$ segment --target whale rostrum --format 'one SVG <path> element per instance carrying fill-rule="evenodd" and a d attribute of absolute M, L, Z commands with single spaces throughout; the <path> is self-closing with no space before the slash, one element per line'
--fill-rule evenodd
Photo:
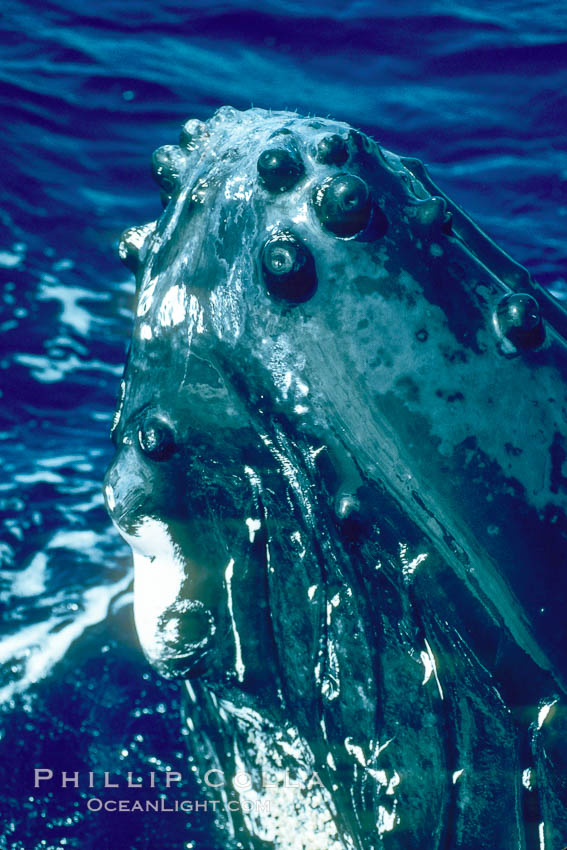
<path fill-rule="evenodd" d="M 437 850 L 561 848 L 567 841 L 566 741 L 567 623 L 563 610 L 567 589 L 566 314 L 562 306 L 434 184 L 420 160 L 396 155 L 344 122 L 283 112 L 222 107 L 207 121 L 192 119 L 183 126 L 179 146 L 165 145 L 155 152 L 152 165 L 165 207 L 157 222 L 124 232 L 118 254 L 136 276 L 135 324 L 112 434 L 117 450 L 104 484 L 107 508 L 134 556 L 134 614 L 143 652 L 162 675 L 183 681 L 188 747 L 202 779 L 214 767 L 226 779 L 218 789 L 203 780 L 203 792 L 223 800 L 216 817 L 222 846 L 287 850 Z"/>

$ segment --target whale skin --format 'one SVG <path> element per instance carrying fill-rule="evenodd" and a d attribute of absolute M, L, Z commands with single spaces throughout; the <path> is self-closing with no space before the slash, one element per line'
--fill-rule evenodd
<path fill-rule="evenodd" d="M 134 613 L 142 650 L 161 674 L 182 680 L 186 701 L 183 722 L 190 756 L 207 793 L 218 800 L 218 845 L 227 848 L 439 850 L 561 848 L 567 844 L 566 645 L 567 464 L 566 319 L 562 306 L 434 185 L 421 161 L 390 153 L 364 133 L 340 121 L 265 110 L 222 107 L 206 122 L 192 119 L 183 126 L 179 143 L 156 150 L 152 167 L 166 207 L 157 221 L 124 232 L 118 251 L 137 279 L 134 331 L 111 433 L 117 450 L 103 485 L 108 511 L 134 553 Z"/>

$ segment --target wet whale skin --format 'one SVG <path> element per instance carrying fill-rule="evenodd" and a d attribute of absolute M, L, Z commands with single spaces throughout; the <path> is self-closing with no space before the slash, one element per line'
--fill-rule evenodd
<path fill-rule="evenodd" d="M 218 824 L 224 847 L 298 848 L 562 848 L 567 842 L 566 733 L 566 482 L 566 317 L 562 307 L 434 185 L 420 160 L 397 156 L 345 123 L 281 112 L 221 108 L 207 122 L 187 121 L 179 142 L 156 150 L 152 165 L 166 207 L 159 221 L 125 231 L 118 251 L 137 278 L 136 320 L 113 427 L 116 454 L 103 486 L 109 513 L 135 554 L 134 610 L 139 638 L 148 660 L 165 676 L 183 679 L 187 702 L 184 721 L 190 755 L 207 791 L 220 800 Z"/>

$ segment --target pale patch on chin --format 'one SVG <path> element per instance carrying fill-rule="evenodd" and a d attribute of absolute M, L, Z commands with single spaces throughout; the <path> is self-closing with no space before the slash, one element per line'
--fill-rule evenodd
<path fill-rule="evenodd" d="M 165 612 L 179 597 L 184 576 L 183 564 L 173 558 L 165 559 L 156 556 L 146 557 L 134 552 L 134 616 L 139 639 L 145 654 L 151 663 L 156 663 L 161 660 L 164 654 L 164 640 L 167 636 L 160 627 L 160 619 Z"/>
<path fill-rule="evenodd" d="M 185 576 L 185 561 L 172 540 L 166 525 L 161 521 L 145 517 L 135 535 L 120 532 L 133 550 L 134 574 L 134 614 L 137 633 L 144 652 L 150 662 L 155 664 L 161 660 L 166 650 L 163 631 L 159 624 L 160 619 L 166 610 L 179 599 Z"/>

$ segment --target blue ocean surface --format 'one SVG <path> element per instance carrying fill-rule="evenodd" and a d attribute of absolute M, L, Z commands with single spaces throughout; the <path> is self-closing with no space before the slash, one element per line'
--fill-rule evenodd
<path fill-rule="evenodd" d="M 165 772 L 179 770 L 184 782 L 170 798 L 199 799 L 180 729 L 179 685 L 161 680 L 144 662 L 133 627 L 130 553 L 105 515 L 100 484 L 113 452 L 108 435 L 132 324 L 134 279 L 116 258 L 117 239 L 124 228 L 156 219 L 162 208 L 148 167 L 153 149 L 176 141 L 180 124 L 190 117 L 205 119 L 222 104 L 296 110 L 303 114 L 331 116 L 363 129 L 391 151 L 419 157 L 428 165 L 434 180 L 542 283 L 560 297 L 567 296 L 567 5 L 561 0 L 450 2 L 338 2 L 201 2 L 100 0 L 95 4 L 50 0 L 40 3 L 3 1 L 0 22 L 0 94 L 2 114 L 0 273 L 2 281 L 1 360 L 0 600 L 3 608 L 0 689 L 1 724 L 0 850 L 178 848 L 209 850 L 221 846 L 211 832 L 211 812 L 144 814 L 88 811 L 87 799 L 116 797 L 116 790 L 102 788 L 103 774 L 155 777 L 154 798 L 165 792 Z M 34 788 L 34 767 L 53 770 L 54 780 Z M 79 787 L 61 787 L 61 771 L 79 772 Z M 120 788 L 120 798 L 136 799 L 137 790 Z M 96 775 L 96 788 L 86 787 L 89 770 Z"/>

